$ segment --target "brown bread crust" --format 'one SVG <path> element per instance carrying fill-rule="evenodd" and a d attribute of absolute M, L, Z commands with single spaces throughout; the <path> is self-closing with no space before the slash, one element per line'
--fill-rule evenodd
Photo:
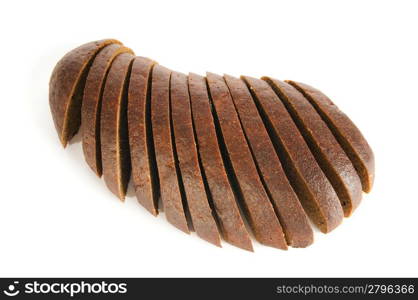
<path fill-rule="evenodd" d="M 266 188 L 269 194 L 286 236 L 287 244 L 296 247 L 306 247 L 313 243 L 313 232 L 306 215 L 292 187 L 289 182 L 262 120 L 258 112 L 257 108 L 245 83 L 240 79 L 227 75 L 223 75 L 228 86 L 248 142 Z"/>
<path fill-rule="evenodd" d="M 176 227 L 186 233 L 190 233 L 185 215 L 185 207 L 183 207 L 182 197 L 180 189 L 180 183 L 177 172 L 173 145 L 170 116 L 170 100 L 169 89 L 171 70 L 159 65 L 153 67 L 152 76 L 151 107 L 151 116 L 152 128 L 156 159 L 160 185 L 160 190 L 163 207 L 168 221 Z"/>
<path fill-rule="evenodd" d="M 335 228 L 342 222 L 343 216 L 343 211 L 339 200 L 332 186 L 319 166 L 289 114 L 283 104 L 268 84 L 262 80 L 249 77 L 243 77 L 252 92 L 260 112 L 264 118 L 273 142 L 276 147 L 277 153 L 281 156 L 282 162 L 291 183 L 307 213 L 322 232 L 329 232 Z"/>
<path fill-rule="evenodd" d="M 228 179 L 216 135 L 216 131 L 210 105 L 205 78 L 196 74 L 190 73 L 188 78 L 190 97 L 194 128 L 196 133 L 196 139 L 198 146 L 198 151 L 202 165 L 202 171 L 207 183 L 213 205 L 222 233 L 224 239 L 228 242 L 236 246 L 246 250 L 253 251 L 252 243 L 239 211 L 234 194 Z"/>
<path fill-rule="evenodd" d="M 106 184 L 111 191 L 122 200 L 124 200 L 129 179 L 130 173 L 130 162 L 127 120 L 127 88 L 131 64 L 134 57 L 131 53 L 123 53 L 116 57 L 112 64 L 107 77 L 103 93 L 100 126 L 101 133 L 100 134 L 102 157 L 103 175 Z"/>
<path fill-rule="evenodd" d="M 302 94 L 292 86 L 284 82 L 268 77 L 261 78 L 267 81 L 285 105 L 315 157 L 318 163 L 333 186 L 341 202 L 346 217 L 350 216 L 360 203 L 362 198 L 362 188 L 360 179 L 350 160 L 318 113 Z"/>
<path fill-rule="evenodd" d="M 194 228 L 198 236 L 211 243 L 220 247 L 221 246 L 219 233 L 206 193 L 199 164 L 193 127 L 191 114 L 190 101 L 188 89 L 188 80 L 186 75 L 176 72 L 172 72 L 170 85 L 171 113 L 174 135 L 175 145 L 183 184 L 189 210 Z"/>
<path fill-rule="evenodd" d="M 375 161 L 373 151 L 360 131 L 347 115 L 340 110 L 327 96 L 320 91 L 306 84 L 293 81 L 286 81 L 300 91 L 310 102 L 315 108 L 323 119 L 327 124 L 337 140 L 340 144 L 352 162 L 361 180 L 363 189 L 367 193 L 371 191 L 373 185 L 375 174 Z"/>
<path fill-rule="evenodd" d="M 235 176 L 237 180 L 239 191 L 242 197 L 243 206 L 247 215 L 249 222 L 253 229 L 256 239 L 261 243 L 270 246 L 282 249 L 287 249 L 286 241 L 281 226 L 259 177 L 257 169 L 248 146 L 236 112 L 234 106 L 231 96 L 224 80 L 221 76 L 207 72 L 207 79 L 210 93 L 214 106 L 219 124 L 220 129 L 233 170 Z"/>
<path fill-rule="evenodd" d="M 133 54 L 132 50 L 117 44 L 110 44 L 101 50 L 94 59 L 89 71 L 85 85 L 82 103 L 81 114 L 81 122 L 82 146 L 85 159 L 90 168 L 100 177 L 102 173 L 101 151 L 100 144 L 100 119 L 101 103 L 106 77 L 112 63 L 116 56 L 122 53 L 129 53 Z"/>
<path fill-rule="evenodd" d="M 49 103 L 55 127 L 62 145 L 66 147 L 67 143 L 77 132 L 80 126 L 81 118 L 81 103 L 84 86 L 88 71 L 92 61 L 97 53 L 104 47 L 110 44 L 122 44 L 118 41 L 113 39 L 106 39 L 87 43 L 76 48 L 66 54 L 56 65 L 52 73 L 49 84 Z"/>
<path fill-rule="evenodd" d="M 138 202 L 148 210 L 155 217 L 158 213 L 158 199 L 159 195 L 158 176 L 156 172 L 154 151 L 153 147 L 150 117 L 151 71 L 156 62 L 144 57 L 136 57 L 133 62 L 130 79 L 128 95 L 128 124 L 132 171 L 132 180 Z"/>

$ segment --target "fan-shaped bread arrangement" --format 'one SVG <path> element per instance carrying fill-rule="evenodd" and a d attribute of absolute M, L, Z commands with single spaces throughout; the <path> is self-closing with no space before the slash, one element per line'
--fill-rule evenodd
<path fill-rule="evenodd" d="M 251 235 L 262 244 L 281 249 L 292 247 L 306 247 L 314 243 L 312 224 L 325 233 L 332 231 L 359 206 L 363 192 L 370 193 L 374 178 L 374 157 L 370 146 L 354 123 L 322 92 L 308 85 L 294 81 L 282 81 L 269 77 L 255 78 L 247 76 L 237 77 L 207 73 L 205 77 L 192 73 L 188 75 L 173 71 L 148 58 L 136 56 L 133 51 L 114 38 L 87 43 L 69 52 L 58 62 L 51 75 L 49 90 L 49 101 L 54 124 L 64 148 L 76 133 L 80 132 L 85 160 L 98 178 L 102 176 L 109 190 L 119 198 L 124 200 L 129 182 L 133 185 L 138 202 L 155 217 L 163 211 L 168 222 L 186 233 L 193 231 L 201 238 L 217 246 L 221 246 L 221 239 L 245 250 L 253 251 Z"/>

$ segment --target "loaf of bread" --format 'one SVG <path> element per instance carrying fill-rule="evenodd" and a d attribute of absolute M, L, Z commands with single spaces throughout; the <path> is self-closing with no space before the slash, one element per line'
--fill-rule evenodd
<path fill-rule="evenodd" d="M 207 73 L 205 77 L 192 73 L 188 75 L 173 71 L 145 57 L 135 57 L 133 51 L 112 38 L 85 44 L 67 53 L 56 65 L 50 79 L 49 100 L 53 121 L 63 147 L 80 130 L 85 160 L 95 173 L 103 178 L 110 191 L 123 201 L 131 177 L 138 202 L 153 215 L 163 212 L 168 222 L 187 234 L 194 230 L 200 238 L 221 247 L 221 237 L 230 244 L 253 252 L 250 230 L 259 243 L 284 250 L 290 247 L 308 247 L 314 240 L 313 230 L 309 220 L 324 233 L 332 231 L 359 206 L 364 192 L 370 192 L 374 179 L 374 155 L 365 138 L 351 120 L 324 94 L 311 86 L 293 81 L 282 81 L 269 77 L 255 78 L 247 76 L 237 77 Z"/>

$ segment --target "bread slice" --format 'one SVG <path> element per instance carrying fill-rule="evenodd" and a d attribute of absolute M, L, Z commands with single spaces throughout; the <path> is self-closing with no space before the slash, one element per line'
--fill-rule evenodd
<path fill-rule="evenodd" d="M 122 53 L 129 53 L 133 54 L 132 50 L 121 45 L 117 44 L 110 44 L 102 49 L 95 58 L 89 70 L 85 85 L 82 103 L 81 114 L 81 122 L 82 144 L 84 156 L 87 163 L 94 172 L 100 177 L 102 173 L 101 151 L 100 144 L 100 122 L 101 102 L 106 78 L 111 65 L 116 56 Z"/>
<path fill-rule="evenodd" d="M 243 131 L 230 94 L 227 86 L 224 80 L 221 76 L 211 73 L 207 73 L 208 86 L 215 111 L 216 122 L 219 127 L 222 141 L 225 145 L 227 155 L 232 167 L 233 176 L 236 178 L 237 185 L 248 220 L 253 229 L 256 239 L 261 243 L 270 246 L 282 249 L 287 249 L 286 241 L 280 224 L 273 207 L 260 179 Z"/>
<path fill-rule="evenodd" d="M 268 77 L 261 78 L 266 80 L 277 94 L 284 104 L 315 157 L 318 163 L 333 186 L 340 200 L 346 217 L 350 216 L 353 211 L 357 208 L 361 201 L 362 195 L 362 188 L 360 179 L 355 170 L 351 162 L 325 123 L 321 118 L 317 112 L 301 93 L 292 86 L 284 82 Z"/>
<path fill-rule="evenodd" d="M 154 148 L 152 140 L 151 115 L 150 114 L 151 76 L 152 68 L 157 63 L 145 57 L 136 57 L 133 62 L 132 67 L 129 85 L 128 98 L 128 120 L 129 138 L 132 172 L 132 180 L 138 202 L 148 210 L 155 217 L 158 213 L 158 203 L 159 191 L 158 176 L 156 166 Z"/>
<path fill-rule="evenodd" d="M 151 117 L 153 138 L 158 172 L 160 185 L 160 190 L 163 207 L 167 220 L 176 227 L 184 232 L 189 233 L 187 221 L 185 214 L 185 209 L 180 188 L 181 181 L 179 180 L 179 176 L 176 164 L 175 148 L 173 142 L 170 115 L 170 92 L 169 88 L 170 82 L 171 70 L 159 65 L 153 67 L 152 76 L 151 105 Z"/>
<path fill-rule="evenodd" d="M 102 100 L 102 104 L 100 126 L 100 134 L 102 157 L 103 175 L 106 184 L 111 191 L 122 200 L 124 200 L 129 179 L 130 173 L 130 161 L 127 118 L 127 91 L 130 74 L 131 63 L 134 57 L 131 53 L 124 53 L 117 56 L 113 62 L 109 71 L 105 84 Z"/>
<path fill-rule="evenodd" d="M 175 144 L 182 181 L 193 226 L 198 236 L 211 243 L 220 247 L 220 235 L 210 206 L 208 200 L 200 169 L 191 115 L 190 100 L 188 89 L 188 80 L 186 75 L 176 72 L 172 72 L 170 84 L 170 95 L 171 115 L 173 127 Z"/>
<path fill-rule="evenodd" d="M 373 152 L 368 143 L 360 131 L 347 115 L 342 112 L 327 96 L 320 91 L 306 84 L 293 81 L 286 81 L 300 91 L 310 102 L 315 108 L 322 118 L 326 123 L 352 162 L 361 180 L 363 191 L 370 192 L 373 185 L 375 173 L 375 162 Z"/>
<path fill-rule="evenodd" d="M 302 204 L 305 210 L 312 220 L 319 228 L 323 232 L 329 232 L 335 228 L 342 222 L 343 216 L 343 211 L 339 200 L 335 191 L 316 161 L 288 112 L 283 104 L 268 84 L 262 80 L 246 76 L 242 77 L 249 87 L 257 104 L 259 111 L 263 118 L 277 152 L 282 160 L 282 164 L 290 181 Z"/>
<path fill-rule="evenodd" d="M 246 250 L 253 251 L 252 243 L 241 216 L 239 210 L 235 197 L 226 172 L 216 135 L 216 131 L 210 105 L 205 78 L 196 74 L 190 73 L 188 77 L 188 82 L 190 97 L 193 122 L 201 165 L 201 169 L 203 177 L 207 184 L 209 193 L 217 218 L 223 238 L 229 243 Z"/>
<path fill-rule="evenodd" d="M 240 79 L 227 75 L 223 75 L 227 84 L 240 119 L 241 125 L 244 131 L 255 161 L 257 165 L 264 185 L 268 193 L 284 231 L 288 245 L 295 247 L 305 247 L 313 243 L 313 232 L 306 215 L 292 187 L 289 182 L 265 127 L 250 93 L 245 83 Z"/>
<path fill-rule="evenodd" d="M 84 87 L 89 69 L 94 58 L 99 51 L 104 47 L 110 44 L 122 44 L 118 41 L 113 39 L 106 39 L 92 42 L 79 46 L 65 55 L 56 65 L 52 73 L 49 84 L 49 103 L 55 127 L 62 145 L 66 147 L 68 141 L 76 134 L 79 129 L 81 120 L 81 104 Z"/>

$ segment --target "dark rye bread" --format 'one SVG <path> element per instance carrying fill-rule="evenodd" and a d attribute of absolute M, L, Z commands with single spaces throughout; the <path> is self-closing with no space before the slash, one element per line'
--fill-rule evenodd
<path fill-rule="evenodd" d="M 111 66 L 105 84 L 102 100 L 102 104 L 100 126 L 100 134 L 102 157 L 103 175 L 106 184 L 111 191 L 122 200 L 124 200 L 129 179 L 130 173 L 130 158 L 127 122 L 127 91 L 130 73 L 131 64 L 134 57 L 131 53 L 123 53 L 116 57 Z"/>
<path fill-rule="evenodd" d="M 222 76 L 211 73 L 207 73 L 207 77 L 208 85 L 212 101 L 214 106 L 217 125 L 219 126 L 220 136 L 226 148 L 225 154 L 227 155 L 232 167 L 233 177 L 236 179 L 238 191 L 245 211 L 256 238 L 261 243 L 270 246 L 282 249 L 287 249 L 286 241 L 280 224 L 273 207 L 259 177 L 257 169 L 248 146 L 228 88 Z"/>
<path fill-rule="evenodd" d="M 150 114 L 151 76 L 152 68 L 157 63 L 145 57 L 136 57 L 132 64 L 128 95 L 128 126 L 131 162 L 132 172 L 131 171 L 132 180 L 136 196 L 139 203 L 155 216 L 158 214 L 158 199 L 159 195 L 158 176 L 156 169 L 156 165 L 152 137 L 151 118 Z"/>
<path fill-rule="evenodd" d="M 211 243 L 220 247 L 220 237 L 216 222 L 210 206 L 203 181 L 199 163 L 193 127 L 190 104 L 190 99 L 188 89 L 188 80 L 186 75 L 176 72 L 172 72 L 170 86 L 170 95 L 171 115 L 173 127 L 175 144 L 178 161 L 188 207 L 193 225 L 198 236 Z"/>
<path fill-rule="evenodd" d="M 306 84 L 293 81 L 286 81 L 300 91 L 310 102 L 315 108 L 326 123 L 352 162 L 361 180 L 363 189 L 367 193 L 371 191 L 373 185 L 375 173 L 375 164 L 374 155 L 368 143 L 360 131 L 347 115 L 340 110 L 327 96 L 320 91 Z"/>
<path fill-rule="evenodd" d="M 202 168 L 202 174 L 207 183 L 210 197 L 216 214 L 223 238 L 231 244 L 246 250 L 253 251 L 252 243 L 239 211 L 234 194 L 228 179 L 217 139 L 215 127 L 210 105 L 205 78 L 196 74 L 190 73 L 188 79 L 190 97 L 193 122 L 198 148 L 198 152 Z"/>
<path fill-rule="evenodd" d="M 172 133 L 170 115 L 170 93 L 169 88 L 170 82 L 171 70 L 159 65 L 155 65 L 152 72 L 151 109 L 151 117 L 154 146 L 160 185 L 160 193 L 165 214 L 168 221 L 176 227 L 184 232 L 189 233 L 180 187 L 181 183 L 178 176 L 176 164 L 175 150 L 172 138 Z"/>
<path fill-rule="evenodd" d="M 84 156 L 87 163 L 94 172 L 100 177 L 102 173 L 101 151 L 100 144 L 100 121 L 101 103 L 106 77 L 112 63 L 116 56 L 122 53 L 129 53 L 133 54 L 132 50 L 121 45 L 117 44 L 112 44 L 103 48 L 96 56 L 89 70 L 85 85 L 82 103 L 81 114 L 81 122 L 82 144 Z"/>
<path fill-rule="evenodd" d="M 267 129 L 279 155 L 287 175 L 305 210 L 309 216 L 322 232 L 329 232 L 335 228 L 342 222 L 343 216 L 343 211 L 337 195 L 332 186 L 319 166 L 282 102 L 268 84 L 262 80 L 249 77 L 242 77 L 249 87 L 254 99 L 263 118 Z"/>
<path fill-rule="evenodd" d="M 353 211 L 357 208 L 361 201 L 362 195 L 362 188 L 360 179 L 355 170 L 351 162 L 331 132 L 326 124 L 314 108 L 299 91 L 292 86 L 284 82 L 268 77 L 261 78 L 267 81 L 285 105 L 302 135 L 310 148 L 320 166 L 337 193 L 340 200 L 346 217 L 350 216 Z"/>
<path fill-rule="evenodd" d="M 284 231 L 288 245 L 295 247 L 305 247 L 313 243 L 313 232 L 306 215 L 282 167 L 279 159 L 250 93 L 245 83 L 240 79 L 227 75 L 223 75 L 228 86 L 242 125 L 245 134 L 265 187 L 269 194 L 276 212 Z"/>
<path fill-rule="evenodd" d="M 96 54 L 104 47 L 110 44 L 122 44 L 118 41 L 113 39 L 108 39 L 91 42 L 82 45 L 67 53 L 56 65 L 52 73 L 49 84 L 49 103 L 55 127 L 59 136 L 61 143 L 65 147 L 70 139 L 76 134 L 79 129 L 81 120 L 81 104 L 84 87 L 89 68 Z"/>

